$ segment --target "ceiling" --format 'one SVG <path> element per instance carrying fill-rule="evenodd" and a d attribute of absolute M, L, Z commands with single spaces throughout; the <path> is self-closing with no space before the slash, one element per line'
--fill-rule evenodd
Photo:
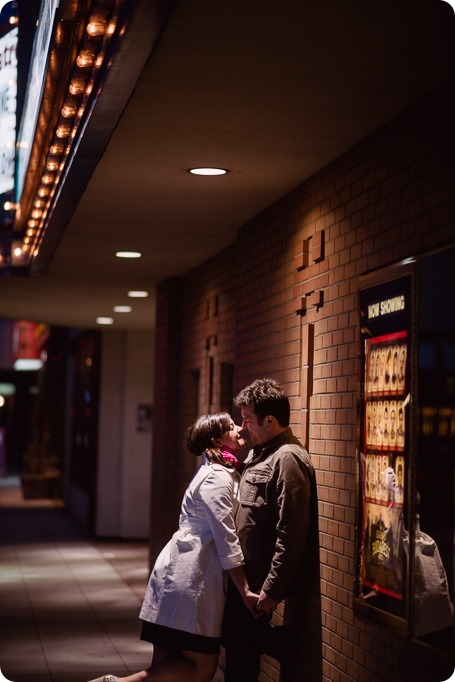
<path fill-rule="evenodd" d="M 155 284 L 170 276 L 181 276 L 235 240 L 238 227 L 382 125 L 454 72 L 455 18 L 453 9 L 443 0 L 342 0 L 178 0 L 171 15 L 157 21 L 155 0 L 139 1 L 91 121 L 66 193 L 62 192 L 59 239 L 48 247 L 48 261 L 40 276 L 0 278 L 0 317 L 33 320 L 74 327 L 95 327 L 98 315 L 114 317 L 114 329 L 154 328 Z M 220 166 L 230 170 L 226 176 L 202 178 L 190 175 L 186 170 L 195 166 Z M 140 250 L 144 257 L 133 261 L 114 258 L 118 249 Z M 147 299 L 127 299 L 129 289 L 146 289 L 151 293 Z M 113 305 L 133 305 L 132 313 L 113 313 Z"/>

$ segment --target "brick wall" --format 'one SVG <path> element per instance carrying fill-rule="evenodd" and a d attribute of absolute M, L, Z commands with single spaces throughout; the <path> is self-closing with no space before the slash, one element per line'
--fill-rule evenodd
<path fill-rule="evenodd" d="M 308 447 L 317 471 L 319 515 L 319 550 L 311 590 L 280 606 L 274 618 L 276 623 L 291 620 L 300 626 L 301 640 L 298 680 L 345 682 L 408 681 L 439 682 L 447 671 L 445 658 L 393 632 L 385 626 L 353 614 L 355 498 L 355 465 L 358 365 L 358 279 L 361 274 L 453 242 L 455 233 L 454 134 L 454 84 L 450 82 L 428 96 L 239 229 L 237 242 L 182 279 L 180 320 L 157 320 L 157 367 L 167 350 L 159 341 L 161 326 L 180 324 L 180 389 L 173 391 L 174 410 L 179 410 L 177 429 L 179 437 L 197 412 L 219 408 L 221 364 L 235 365 L 234 392 L 258 376 L 274 376 L 285 384 L 291 400 L 293 430 Z M 180 495 L 195 465 L 182 465 L 187 456 L 182 449 L 172 451 L 157 435 L 154 453 L 167 452 L 177 484 L 165 493 Z M 280 679 L 278 664 L 264 656 L 261 682 Z M 156 375 L 157 402 L 161 393 L 170 394 Z M 162 484 L 154 482 L 154 494 L 158 500 L 164 495 Z"/>

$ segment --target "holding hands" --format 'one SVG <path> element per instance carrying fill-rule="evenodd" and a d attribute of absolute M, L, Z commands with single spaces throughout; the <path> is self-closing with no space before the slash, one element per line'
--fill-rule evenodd
<path fill-rule="evenodd" d="M 243 602 L 255 619 L 256 618 L 271 614 L 278 604 L 279 602 L 270 597 L 262 590 L 259 595 L 247 589 L 242 596 Z"/>

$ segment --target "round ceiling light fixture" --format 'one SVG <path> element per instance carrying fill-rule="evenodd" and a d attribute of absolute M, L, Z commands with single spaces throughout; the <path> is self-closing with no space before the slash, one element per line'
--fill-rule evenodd
<path fill-rule="evenodd" d="M 201 167 L 197 168 L 192 168 L 188 170 L 188 172 L 195 175 L 210 176 L 214 176 L 223 175 L 229 172 L 227 169 L 220 168 L 206 167 Z"/>
<path fill-rule="evenodd" d="M 119 258 L 125 258 L 129 259 L 140 258 L 142 255 L 142 253 L 137 251 L 117 251 L 115 255 Z"/>
<path fill-rule="evenodd" d="M 113 311 L 117 313 L 128 313 L 132 312 L 132 308 L 131 306 L 123 305 L 117 305 L 113 307 Z"/>
<path fill-rule="evenodd" d="M 96 323 L 100 325 L 112 325 L 114 322 L 113 318 L 109 317 L 97 317 L 96 319 Z"/>
<path fill-rule="evenodd" d="M 133 298 L 146 298 L 149 296 L 149 292 L 140 290 L 131 290 L 133 291 L 128 291 L 127 296 Z"/>

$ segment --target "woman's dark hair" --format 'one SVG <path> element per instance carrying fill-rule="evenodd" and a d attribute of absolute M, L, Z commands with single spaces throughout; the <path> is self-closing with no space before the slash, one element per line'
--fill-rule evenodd
<path fill-rule="evenodd" d="M 234 400 L 235 407 L 249 406 L 253 406 L 254 412 L 260 425 L 266 416 L 271 415 L 275 417 L 280 425 L 284 427 L 289 426 L 290 416 L 290 403 L 283 386 L 274 379 L 265 378 L 263 379 L 258 379 L 248 386 L 243 389 Z"/>
<path fill-rule="evenodd" d="M 186 445 L 189 451 L 196 455 L 201 455 L 205 451 L 207 458 L 210 462 L 216 462 L 228 467 L 232 465 L 225 462 L 221 454 L 220 447 L 213 442 L 218 439 L 231 430 L 233 421 L 229 413 L 225 412 L 217 412 L 201 415 L 187 430 L 185 436 Z"/>

